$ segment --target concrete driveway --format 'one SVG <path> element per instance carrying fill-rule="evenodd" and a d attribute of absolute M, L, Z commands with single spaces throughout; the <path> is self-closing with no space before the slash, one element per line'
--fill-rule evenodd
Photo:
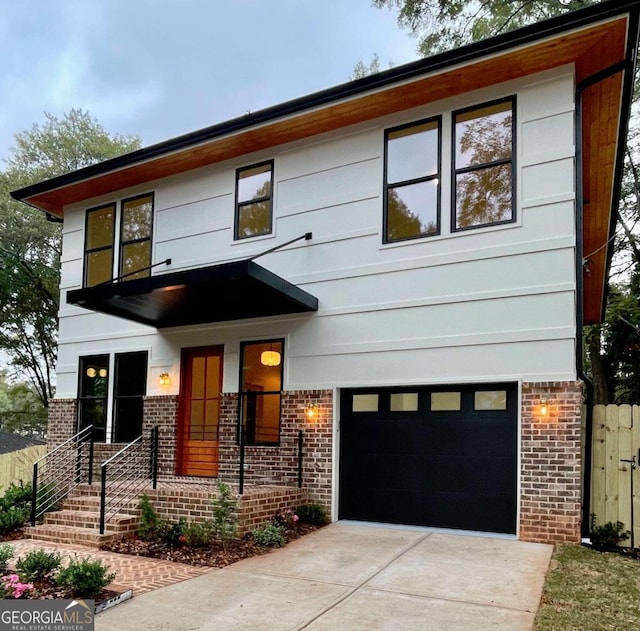
<path fill-rule="evenodd" d="M 255 557 L 183 582 L 147 593 L 96 616 L 96 631 L 142 630 L 195 631 L 262 630 L 269 631 L 307 629 L 315 631 L 432 630 L 531 630 L 553 547 L 506 539 L 344 523 L 336 523 L 266 555 Z"/>

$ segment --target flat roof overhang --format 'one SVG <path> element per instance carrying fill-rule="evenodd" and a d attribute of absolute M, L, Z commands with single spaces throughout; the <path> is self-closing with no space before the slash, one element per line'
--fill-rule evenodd
<path fill-rule="evenodd" d="M 67 303 L 103 313 L 124 318 L 157 328 L 163 328 L 318 311 L 318 299 L 310 294 L 248 259 L 182 271 L 158 274 L 144 278 L 108 283 L 67 292 Z"/>

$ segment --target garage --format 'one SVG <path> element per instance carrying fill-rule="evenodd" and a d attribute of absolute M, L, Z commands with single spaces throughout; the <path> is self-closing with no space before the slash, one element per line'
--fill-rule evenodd
<path fill-rule="evenodd" d="M 517 385 L 512 383 L 479 385 L 356 389 L 341 390 L 339 501 L 339 518 L 344 519 L 516 534 L 517 472 Z"/>

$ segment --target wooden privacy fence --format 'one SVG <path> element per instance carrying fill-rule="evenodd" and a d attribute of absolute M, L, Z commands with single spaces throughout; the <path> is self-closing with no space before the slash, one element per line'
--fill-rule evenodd
<path fill-rule="evenodd" d="M 33 463 L 41 457 L 45 455 L 47 451 L 46 445 L 33 445 L 20 450 L 11 452 L 0 455 L 0 495 L 2 495 L 6 489 L 12 482 L 17 484 L 21 481 L 25 483 L 30 483 L 33 476 Z"/>
<path fill-rule="evenodd" d="M 622 522 L 626 530 L 633 531 L 633 539 L 635 547 L 640 547 L 640 440 L 640 405 L 595 405 L 593 412 L 592 458 L 591 477 L 591 513 L 595 513 L 597 526 L 610 522 Z M 622 545 L 631 546 L 631 540 L 626 540 Z"/>

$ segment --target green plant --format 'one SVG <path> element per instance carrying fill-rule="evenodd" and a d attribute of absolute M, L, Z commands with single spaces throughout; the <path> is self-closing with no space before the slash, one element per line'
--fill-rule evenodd
<path fill-rule="evenodd" d="M 187 526 L 186 518 L 182 517 L 177 522 L 161 521 L 159 522 L 158 535 L 162 542 L 172 546 L 176 546 L 187 541 L 184 537 L 185 530 Z"/>
<path fill-rule="evenodd" d="M 25 485 L 22 482 L 18 485 L 11 483 L 0 499 L 0 511 L 7 510 L 11 508 L 16 508 L 24 510 L 30 508 L 32 492 L 31 484 Z"/>
<path fill-rule="evenodd" d="M 221 541 L 224 547 L 227 540 L 235 536 L 238 521 L 235 512 L 237 505 L 237 500 L 232 494 L 230 486 L 219 480 L 216 483 L 216 495 L 212 500 L 212 504 L 213 518 L 211 524 L 212 533 L 215 538 Z"/>
<path fill-rule="evenodd" d="M 0 599 L 5 599 L 12 598 L 19 599 L 27 592 L 33 588 L 33 584 L 29 583 L 21 583 L 19 575 L 11 574 L 0 578 Z"/>
<path fill-rule="evenodd" d="M 4 543 L 6 544 L 0 544 L 0 574 L 6 572 L 8 565 L 8 561 L 14 556 L 15 552 L 14 546 Z"/>
<path fill-rule="evenodd" d="M 297 507 L 295 512 L 298 515 L 301 522 L 317 525 L 323 525 L 327 523 L 327 517 L 326 512 L 322 505 L 315 503 L 309 503 Z"/>
<path fill-rule="evenodd" d="M 201 547 L 205 546 L 210 542 L 211 534 L 211 525 L 207 523 L 191 522 L 184 527 L 183 536 L 185 543 L 193 547 Z"/>
<path fill-rule="evenodd" d="M 4 535 L 9 533 L 22 527 L 27 519 L 27 512 L 23 509 L 13 507 L 5 510 L 0 510 L 0 535 Z"/>
<path fill-rule="evenodd" d="M 286 540 L 283 527 L 275 523 L 271 522 L 269 523 L 257 528 L 252 531 L 252 537 L 255 543 L 258 545 L 270 547 L 282 547 L 286 544 Z"/>
<path fill-rule="evenodd" d="M 98 560 L 93 561 L 87 558 L 79 559 L 71 559 L 69 566 L 60 570 L 57 575 L 56 580 L 58 585 L 70 589 L 74 595 L 89 598 L 97 595 L 110 583 L 115 579 L 115 573 L 108 572 L 108 567 Z"/>
<path fill-rule="evenodd" d="M 29 581 L 41 580 L 49 576 L 61 567 L 61 556 L 59 553 L 47 552 L 43 549 L 39 549 L 30 552 L 17 560 L 16 567 L 21 579 Z"/>
<path fill-rule="evenodd" d="M 160 520 L 148 496 L 143 494 L 140 499 L 139 508 L 141 512 L 141 521 L 138 533 L 141 539 L 146 540 L 150 540 L 156 538 L 161 525 Z"/>
<path fill-rule="evenodd" d="M 596 526 L 596 517 L 595 513 L 591 513 L 590 518 L 590 535 L 591 543 L 597 547 L 616 547 L 623 541 L 627 540 L 630 536 L 630 531 L 625 531 L 623 523 L 619 521 L 615 522 L 608 522 L 600 526 Z"/>
<path fill-rule="evenodd" d="M 273 520 L 274 523 L 285 528 L 290 528 L 294 526 L 299 520 L 299 516 L 291 509 L 278 509 L 274 515 Z"/>

